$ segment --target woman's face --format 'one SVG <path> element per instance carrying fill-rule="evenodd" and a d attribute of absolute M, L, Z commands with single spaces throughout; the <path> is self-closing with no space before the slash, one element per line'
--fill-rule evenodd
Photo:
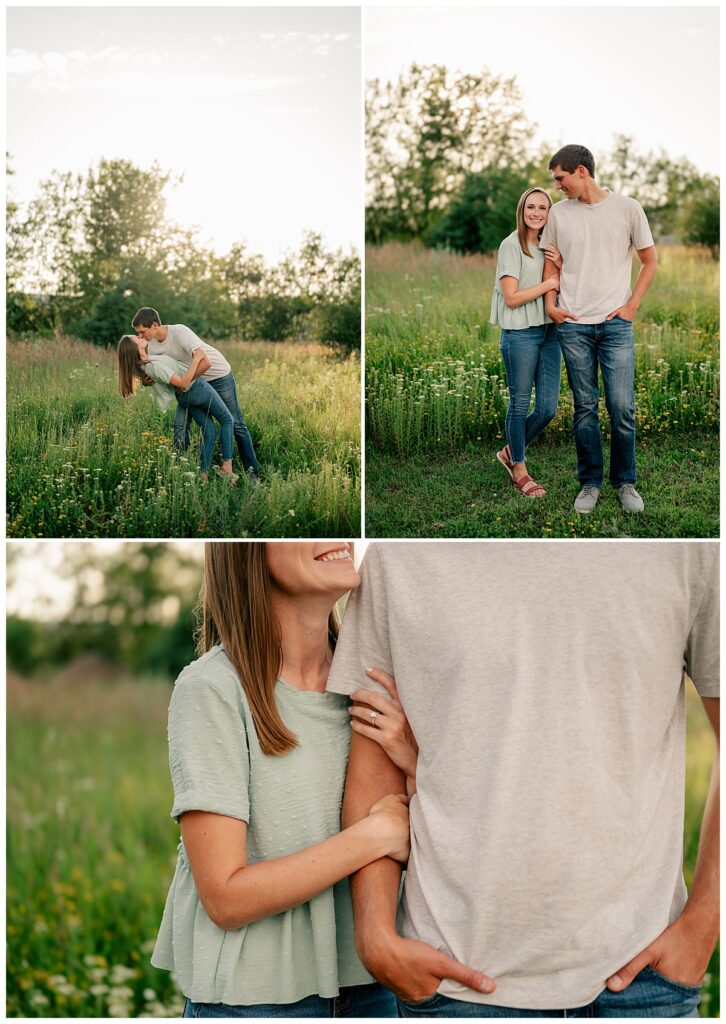
<path fill-rule="evenodd" d="M 531 229 L 539 231 L 546 224 L 550 207 L 550 202 L 548 197 L 544 193 L 538 192 L 533 192 L 525 199 L 523 214 L 525 225 Z"/>
<path fill-rule="evenodd" d="M 289 596 L 327 596 L 337 601 L 344 593 L 359 586 L 360 578 L 353 564 L 353 543 L 341 541 L 324 542 L 266 542 L 267 563 L 273 585 Z"/>

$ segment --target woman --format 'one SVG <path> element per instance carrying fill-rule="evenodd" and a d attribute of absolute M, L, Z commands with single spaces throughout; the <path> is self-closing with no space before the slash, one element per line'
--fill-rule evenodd
<path fill-rule="evenodd" d="M 157 403 L 162 412 L 167 411 L 175 397 L 180 406 L 187 408 L 194 421 L 199 424 L 202 434 L 202 442 L 200 450 L 200 476 L 207 480 L 216 441 L 216 433 L 212 419 L 219 421 L 223 461 L 219 474 L 234 483 L 237 478 L 232 469 L 234 420 L 230 412 L 215 390 L 202 379 L 192 380 L 193 369 L 166 355 L 149 356 L 139 346 L 138 340 L 134 336 L 126 335 L 121 338 L 118 347 L 119 371 L 119 389 L 122 397 L 128 397 L 134 393 L 136 381 L 148 376 L 153 382 L 152 386 Z"/>
<path fill-rule="evenodd" d="M 528 498 L 543 497 L 546 491 L 527 474 L 525 449 L 555 416 L 559 396 L 561 355 L 555 328 L 544 311 L 544 295 L 551 290 L 559 291 L 559 275 L 542 280 L 545 252 L 539 248 L 539 240 L 551 207 L 549 196 L 540 188 L 530 188 L 522 195 L 518 203 L 516 215 L 517 229 L 504 239 L 499 248 L 490 322 L 501 325 L 501 347 L 509 392 L 509 401 L 505 426 L 508 443 L 497 455 L 518 490 Z M 552 245 L 545 253 L 560 270 L 562 263 L 560 253 Z M 529 412 L 533 386 L 535 390 L 534 410 Z"/>
<path fill-rule="evenodd" d="M 352 910 L 347 875 L 386 855 L 405 862 L 409 852 L 407 798 L 391 796 L 375 805 L 367 818 L 340 832 L 340 816 L 351 722 L 347 698 L 325 690 L 337 635 L 336 601 L 361 581 L 344 542 L 268 543 L 211 543 L 206 546 L 201 657 L 182 672 L 175 686 L 169 713 L 170 763 L 175 796 L 172 814 L 181 826 L 180 854 L 151 963 L 174 972 L 187 999 L 184 1017 L 344 1016 L 396 1017 L 395 998 L 372 979 L 356 956 Z M 408 726 L 396 700 L 375 717 L 390 718 L 378 741 L 400 749 Z"/>

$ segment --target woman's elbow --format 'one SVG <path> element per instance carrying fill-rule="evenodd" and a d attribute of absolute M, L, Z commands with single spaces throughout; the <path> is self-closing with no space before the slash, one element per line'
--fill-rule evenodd
<path fill-rule="evenodd" d="M 517 308 L 518 304 L 514 296 L 506 296 L 505 294 L 504 299 L 505 303 L 508 308 L 511 309 Z"/>
<path fill-rule="evenodd" d="M 212 923 L 225 932 L 235 931 L 247 924 L 248 922 L 241 918 L 240 914 L 235 914 L 225 901 L 202 899 L 202 905 Z"/>

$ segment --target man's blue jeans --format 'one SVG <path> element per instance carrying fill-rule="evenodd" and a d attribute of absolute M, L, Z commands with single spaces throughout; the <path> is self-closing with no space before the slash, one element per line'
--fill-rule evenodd
<path fill-rule="evenodd" d="M 573 422 L 578 462 L 578 475 L 581 486 L 601 487 L 603 479 L 603 457 L 598 407 L 599 394 L 598 367 L 602 371 L 605 399 L 611 422 L 610 480 L 614 487 L 636 483 L 635 446 L 636 435 L 634 389 L 634 335 L 632 322 L 619 317 L 597 324 L 583 324 L 568 321 L 556 327 L 574 400 Z"/>
<path fill-rule="evenodd" d="M 233 455 L 233 416 L 217 393 L 207 382 L 200 378 L 194 381 L 186 391 L 177 393 L 177 405 L 174 421 L 174 443 L 178 450 L 186 450 L 189 442 L 189 424 L 190 418 L 197 422 L 202 432 L 202 442 L 200 450 L 200 471 L 208 472 L 212 461 L 217 434 L 212 419 L 216 419 L 220 425 L 220 440 L 224 460 L 231 460 Z"/>
<path fill-rule="evenodd" d="M 524 462 L 526 449 L 555 416 L 559 397 L 561 372 L 561 354 L 555 324 L 548 324 L 516 330 L 502 329 L 501 346 L 509 392 L 509 401 L 505 424 L 506 434 L 513 462 Z M 533 386 L 535 391 L 535 404 L 533 410 L 529 412 Z"/>
<path fill-rule="evenodd" d="M 323 1018 L 341 1017 L 354 1018 L 386 1018 L 398 1016 L 395 996 L 381 985 L 375 983 L 342 988 L 338 997 L 329 998 L 313 995 L 291 1004 L 238 1005 L 195 1003 L 187 999 L 183 1017 L 216 1017 L 221 1018 L 244 1017 L 252 1018 L 273 1017 L 304 1018 L 308 1017 Z"/>
<path fill-rule="evenodd" d="M 234 423 L 234 435 L 244 469 L 251 471 L 254 476 L 259 476 L 259 466 L 251 437 L 238 402 L 234 376 L 231 372 L 223 377 L 208 381 L 209 385 L 216 391 L 232 415 Z"/>
<path fill-rule="evenodd" d="M 698 1005 L 700 1001 L 700 987 L 681 984 L 666 977 L 650 967 L 645 967 L 627 988 L 617 993 L 604 989 L 592 1003 L 580 1007 L 539 1010 L 522 1009 L 460 1001 L 436 993 L 426 999 L 413 1003 L 399 1000 L 399 1009 L 401 1017 L 442 1017 L 447 1018 L 470 1017 L 571 1017 L 590 1018 L 613 1017 L 657 1018 L 698 1017 Z"/>

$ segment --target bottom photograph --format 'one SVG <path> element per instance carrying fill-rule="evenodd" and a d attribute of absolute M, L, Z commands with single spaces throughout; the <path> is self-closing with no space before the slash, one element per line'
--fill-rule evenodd
<path fill-rule="evenodd" d="M 7 1017 L 22 1017 L 543 1017 L 719 1017 L 719 542 L 476 541 L 320 542 L 7 542 Z"/>

